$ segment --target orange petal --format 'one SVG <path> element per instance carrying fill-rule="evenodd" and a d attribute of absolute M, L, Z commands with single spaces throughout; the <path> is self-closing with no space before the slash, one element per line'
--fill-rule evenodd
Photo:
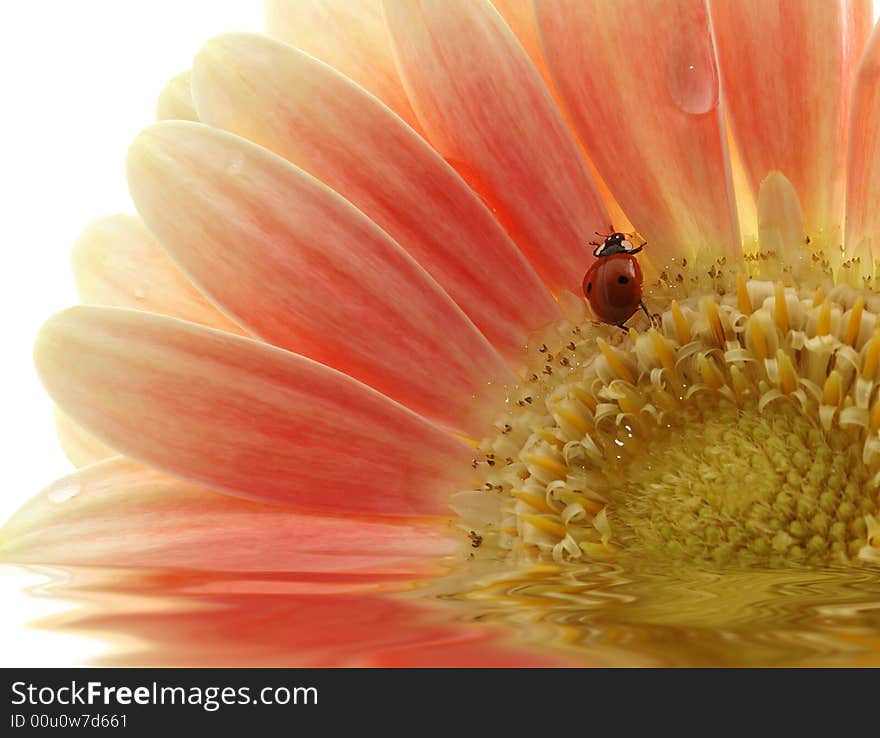
<path fill-rule="evenodd" d="M 704 4 L 695 0 L 664 0 L 647 5 L 643 1 L 613 2 L 585 2 L 581 0 L 537 0 L 535 7 L 547 62 L 578 134 L 594 164 L 640 235 L 648 241 L 651 254 L 661 260 L 708 245 L 722 252 L 739 252 L 740 242 L 709 22 Z"/>
<path fill-rule="evenodd" d="M 131 308 L 160 313 L 236 333 L 245 333 L 242 329 L 217 310 L 194 286 L 165 253 L 137 216 L 119 215 L 102 219 L 89 225 L 79 237 L 72 253 L 72 263 L 79 297 L 84 304 L 105 305 Z"/>
<path fill-rule="evenodd" d="M 877 141 L 880 128 L 880 25 L 872 35 L 858 70 L 855 87 L 850 125 L 846 198 L 846 244 L 849 255 L 859 255 L 865 250 L 876 259 L 880 256 L 880 164 L 880 146 Z"/>
<path fill-rule="evenodd" d="M 173 119 L 182 120 L 198 121 L 198 117 L 191 93 L 191 71 L 186 71 L 171 79 L 161 93 L 157 103 L 156 120 L 169 120 Z"/>
<path fill-rule="evenodd" d="M 486 424 L 473 397 L 486 391 L 488 382 L 508 382 L 514 376 L 503 360 L 443 290 L 388 235 L 340 196 L 300 169 L 242 138 L 197 123 L 165 122 L 146 130 L 132 146 L 128 164 L 130 190 L 145 222 L 200 288 L 256 335 L 345 372 L 393 398 L 461 433 L 482 434 Z"/>
<path fill-rule="evenodd" d="M 584 274 L 592 258 L 587 243 L 597 230 L 607 231 L 610 224 L 578 147 L 540 75 L 503 19 L 486 0 L 426 0 L 417 4 L 408 0 L 388 0 L 385 5 L 386 18 L 402 77 L 413 106 L 430 141 L 486 201 L 551 289 L 579 291 Z"/>
<path fill-rule="evenodd" d="M 743 246 L 746 251 L 753 251 L 756 243 L 757 235 L 757 208 L 756 197 L 749 181 L 738 145 L 734 136 L 728 119 L 725 123 L 727 145 L 730 159 L 731 177 L 736 200 L 736 206 Z"/>
<path fill-rule="evenodd" d="M 77 424 L 65 414 L 56 408 L 55 416 L 56 432 L 63 450 L 67 457 L 75 466 L 80 467 L 98 462 L 116 455 L 115 451 L 99 441 Z"/>
<path fill-rule="evenodd" d="M 330 65 L 379 98 L 413 127 L 419 126 L 397 72 L 382 15 L 381 0 L 266 0 L 266 27 L 269 35 L 299 48 Z"/>
<path fill-rule="evenodd" d="M 839 228 L 843 219 L 846 145 L 852 84 L 858 60 L 870 30 L 872 17 L 870 0 L 784 0 L 738 0 L 734 2 L 713 0 L 710 5 L 727 110 L 754 192 L 770 171 L 779 170 L 790 180 L 802 204 L 807 234 Z"/>
<path fill-rule="evenodd" d="M 347 376 L 302 357 L 262 343 L 163 316 L 118 308 L 76 307 L 56 315 L 42 328 L 35 351 L 37 370 L 54 401 L 89 432 L 129 457 L 178 477 L 247 498 L 324 512 L 396 515 L 448 513 L 447 499 L 469 464 L 468 448 L 410 411 Z"/>
<path fill-rule="evenodd" d="M 411 254 L 448 293 L 496 348 L 513 361 L 520 361 L 526 336 L 533 330 L 560 317 L 558 307 L 524 257 L 471 190 L 442 158 L 384 105 L 332 69 L 301 52 L 261 36 L 246 34 L 227 34 L 206 44 L 194 63 L 194 87 L 201 118 L 210 125 L 224 128 L 273 150 L 314 175 L 357 206 Z"/>
<path fill-rule="evenodd" d="M 0 561 L 22 564 L 140 568 L 181 568 L 186 570 L 288 572 L 418 572 L 420 559 L 444 557 L 461 544 L 453 536 L 428 523 L 346 517 L 336 518 L 296 513 L 287 508 L 256 503 L 187 484 L 161 475 L 126 458 L 116 457 L 88 467 L 59 480 L 28 502 L 0 530 Z"/>

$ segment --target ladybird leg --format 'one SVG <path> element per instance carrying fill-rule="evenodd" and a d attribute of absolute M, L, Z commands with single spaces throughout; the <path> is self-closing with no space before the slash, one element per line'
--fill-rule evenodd
<path fill-rule="evenodd" d="M 660 314 L 651 314 L 647 308 L 643 300 L 640 300 L 640 306 L 648 318 L 652 326 L 652 327 L 659 328 L 661 325 L 662 320 Z"/>

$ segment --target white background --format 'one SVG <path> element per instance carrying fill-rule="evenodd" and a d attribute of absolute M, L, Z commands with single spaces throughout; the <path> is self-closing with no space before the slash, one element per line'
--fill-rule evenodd
<path fill-rule="evenodd" d="M 0 255 L 0 316 L 2 327 L 0 442 L 3 482 L 0 486 L 0 522 L 51 480 L 71 470 L 55 439 L 52 407 L 37 379 L 30 360 L 34 338 L 45 317 L 76 302 L 69 264 L 69 251 L 77 235 L 89 221 L 118 212 L 133 212 L 124 181 L 125 150 L 137 132 L 153 120 L 156 98 L 168 79 L 187 68 L 201 44 L 211 36 L 229 30 L 262 30 L 262 0 L 0 0 Z M 95 651 L 95 644 L 24 627 L 35 618 L 63 609 L 63 604 L 23 594 L 22 587 L 44 579 L 0 567 L 0 666 L 56 666 L 81 663 Z"/>
<path fill-rule="evenodd" d="M 118 212 L 134 212 L 125 186 L 124 161 L 129 142 L 154 118 L 156 98 L 168 79 L 187 68 L 202 43 L 220 32 L 236 30 L 263 30 L 262 0 L 0 0 L 0 289 L 2 335 L 0 448 L 2 452 L 2 483 L 0 487 L 0 522 L 49 482 L 72 469 L 55 441 L 52 407 L 36 377 L 31 358 L 34 338 L 45 317 L 76 302 L 68 254 L 78 233 L 89 221 Z M 0 666 L 45 666 L 81 663 L 95 649 L 91 643 L 26 628 L 25 623 L 64 607 L 59 603 L 26 595 L 21 588 L 44 579 L 0 567 Z"/>

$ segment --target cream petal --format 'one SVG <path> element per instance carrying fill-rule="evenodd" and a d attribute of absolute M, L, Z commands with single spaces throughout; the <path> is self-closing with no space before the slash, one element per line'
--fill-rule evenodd
<path fill-rule="evenodd" d="M 128 165 L 130 189 L 143 219 L 194 282 L 255 335 L 343 371 L 419 412 L 459 432 L 481 434 L 485 426 L 486 403 L 474 403 L 473 396 L 487 393 L 490 383 L 505 383 L 515 378 L 505 362 L 441 288 L 389 236 L 344 199 L 311 176 L 277 156 L 237 136 L 198 124 L 177 122 L 157 124 L 140 135 L 131 148 Z"/>
<path fill-rule="evenodd" d="M 273 37 L 297 47 L 330 65 L 379 98 L 416 129 L 419 125 L 397 73 L 382 14 L 381 0 L 266 0 L 266 31 Z"/>
<path fill-rule="evenodd" d="M 770 171 L 780 170 L 793 185 L 802 204 L 807 234 L 838 229 L 843 221 L 846 144 L 852 85 L 858 60 L 871 27 L 871 0 L 834 1 L 790 0 L 740 0 L 733 2 L 712 0 L 710 6 L 727 111 L 754 191 Z"/>
<path fill-rule="evenodd" d="M 157 103 L 156 120 L 180 120 L 199 121 L 191 92 L 191 72 L 187 70 L 171 79 L 161 93 Z"/>
<path fill-rule="evenodd" d="M 761 184 L 757 204 L 758 231 L 760 247 L 764 251 L 773 251 L 781 255 L 788 266 L 795 267 L 799 260 L 806 257 L 803 213 L 795 190 L 786 177 L 779 172 L 771 172 Z"/>
<path fill-rule="evenodd" d="M 601 1 L 567 0 L 536 0 L 535 8 L 546 59 L 568 113 L 592 161 L 640 235 L 648 241 L 651 258 L 660 263 L 673 256 L 707 246 L 723 253 L 738 253 L 740 241 L 710 28 L 704 4 L 695 0 L 659 0 L 648 5 L 642 0 Z"/>
<path fill-rule="evenodd" d="M 609 218 L 599 198 L 577 144 L 534 65 L 497 11 L 485 0 L 426 0 L 417 4 L 406 0 L 389 0 L 385 3 L 386 19 L 401 74 L 410 99 L 429 140 L 485 200 L 553 292 L 563 289 L 578 291 L 592 256 L 587 244 L 595 231 L 609 229 Z"/>
<path fill-rule="evenodd" d="M 461 544 L 436 524 L 415 521 L 330 517 L 297 513 L 287 508 L 253 502 L 197 487 L 165 476 L 125 458 L 115 457 L 82 469 L 59 480 L 33 498 L 0 529 L 0 560 L 5 562 L 59 566 L 92 566 L 137 569 L 167 568 L 219 572 L 246 571 L 281 572 L 416 572 L 426 558 L 446 556 Z"/>
<path fill-rule="evenodd" d="M 514 362 L 521 362 L 526 334 L 560 317 L 557 306 L 529 264 L 472 191 L 429 145 L 379 101 L 326 65 L 291 47 L 252 34 L 227 34 L 206 44 L 194 63 L 194 88 L 200 115 L 206 123 L 226 129 L 275 151 L 320 179 L 359 208 L 391 236 L 432 275 L 497 349 Z"/>
<path fill-rule="evenodd" d="M 851 117 L 847 171 L 845 244 L 849 255 L 871 254 L 874 260 L 880 259 L 880 146 L 877 141 L 880 128 L 880 25 L 873 32 L 859 67 L 855 85 Z"/>
<path fill-rule="evenodd" d="M 224 330 L 244 334 L 243 330 L 225 316 L 206 299 L 171 260 L 137 216 L 118 215 L 101 219 L 88 226 L 78 238 L 71 257 L 78 294 L 84 304 L 125 307 L 160 313 Z"/>
<path fill-rule="evenodd" d="M 449 495 L 469 467 L 470 449 L 412 412 L 345 375 L 297 355 L 263 343 L 167 317 L 118 308 L 76 307 L 55 315 L 42 328 L 34 355 L 41 379 L 58 406 L 95 437 L 133 459 L 187 481 L 257 500 L 335 514 L 352 513 L 393 515 L 446 514 Z"/>

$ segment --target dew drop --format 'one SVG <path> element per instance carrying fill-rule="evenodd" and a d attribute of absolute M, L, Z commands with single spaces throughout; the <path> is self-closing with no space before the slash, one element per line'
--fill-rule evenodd
<path fill-rule="evenodd" d="M 140 289 L 139 289 L 135 291 L 134 295 L 136 300 L 144 300 L 146 295 L 144 291 Z"/>
<path fill-rule="evenodd" d="M 79 494 L 81 490 L 81 485 L 75 481 L 66 480 L 57 483 L 49 490 L 47 496 L 49 501 L 55 503 L 63 503 Z"/>
<path fill-rule="evenodd" d="M 719 105 L 719 82 L 706 11 L 701 5 L 690 8 L 679 8 L 675 21 L 671 23 L 666 59 L 667 65 L 667 87 L 675 105 L 687 114 L 700 115 L 710 112 Z"/>

